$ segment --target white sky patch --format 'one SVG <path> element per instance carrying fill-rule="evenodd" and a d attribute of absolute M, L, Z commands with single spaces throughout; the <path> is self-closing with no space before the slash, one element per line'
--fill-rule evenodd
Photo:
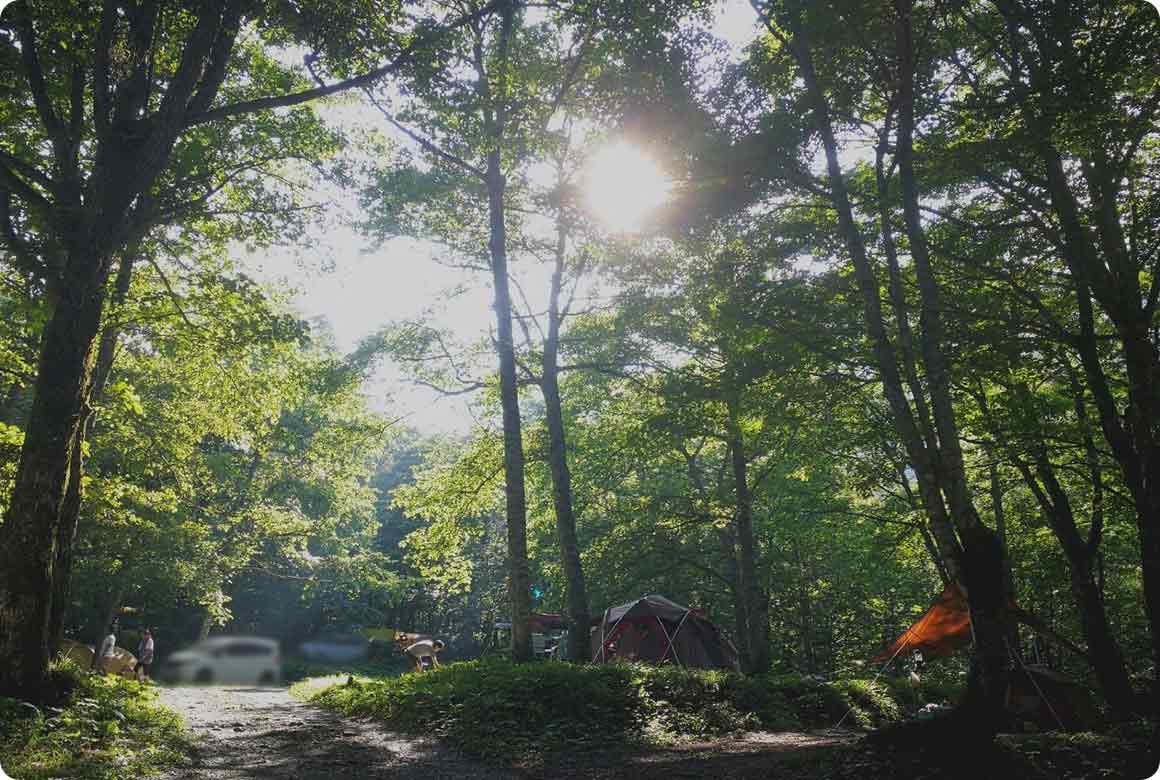
<path fill-rule="evenodd" d="M 740 57 L 741 52 L 758 34 L 758 20 L 755 12 L 748 0 L 725 0 L 720 5 L 713 29 L 714 35 L 727 43 L 735 57 Z"/>

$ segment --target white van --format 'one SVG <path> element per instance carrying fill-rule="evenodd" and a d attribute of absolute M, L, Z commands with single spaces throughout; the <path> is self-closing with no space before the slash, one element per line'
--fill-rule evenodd
<path fill-rule="evenodd" d="M 190 682 L 204 684 L 249 684 L 270 685 L 277 684 L 281 678 L 281 659 L 278 641 L 270 639 L 255 637 L 214 637 L 199 642 L 184 650 L 171 654 L 165 661 L 157 677 L 166 682 Z"/>

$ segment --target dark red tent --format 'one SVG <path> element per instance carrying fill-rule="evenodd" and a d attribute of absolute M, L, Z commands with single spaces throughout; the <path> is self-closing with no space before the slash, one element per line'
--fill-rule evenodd
<path fill-rule="evenodd" d="M 685 667 L 739 669 L 738 653 L 728 638 L 698 610 L 687 608 L 659 595 L 649 595 L 638 600 L 606 610 L 590 637 L 594 663 L 605 663 L 617 659 L 637 661 L 661 665 L 667 663 Z"/>

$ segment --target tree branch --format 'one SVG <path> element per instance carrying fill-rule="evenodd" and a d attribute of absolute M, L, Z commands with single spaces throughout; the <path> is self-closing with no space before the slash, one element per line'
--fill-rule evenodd
<path fill-rule="evenodd" d="M 39 59 L 37 43 L 31 15 L 31 9 L 24 7 L 17 13 L 16 28 L 21 50 L 22 63 L 38 114 L 51 142 L 59 164 L 63 167 L 69 159 L 69 143 L 66 130 L 52 104 Z"/>
<path fill-rule="evenodd" d="M 468 14 L 464 14 L 433 32 L 420 36 L 392 61 L 361 75 L 332 84 L 294 93 L 255 99 L 218 107 L 190 117 L 186 123 L 187 128 L 209 122 L 275 108 L 293 106 L 353 88 L 369 86 L 383 77 L 400 69 L 411 62 L 418 51 L 446 34 L 488 14 L 506 0 L 493 0 L 484 6 Z"/>

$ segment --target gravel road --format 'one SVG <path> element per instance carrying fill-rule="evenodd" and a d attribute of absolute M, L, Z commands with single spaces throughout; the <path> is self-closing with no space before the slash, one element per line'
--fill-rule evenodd
<path fill-rule="evenodd" d="M 363 721 L 349 720 L 293 700 L 285 689 L 245 687 L 174 687 L 161 690 L 161 702 L 181 714 L 197 742 L 191 763 L 171 771 L 164 780 L 250 780 L 254 778 L 313 780 L 415 778 L 450 780 L 460 778 L 514 778 L 523 776 L 480 765 L 432 742 L 400 736 Z"/>

